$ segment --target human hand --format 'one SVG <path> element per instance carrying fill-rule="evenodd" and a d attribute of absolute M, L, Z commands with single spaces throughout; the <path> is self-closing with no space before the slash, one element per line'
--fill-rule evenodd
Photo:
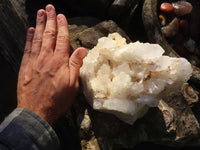
<path fill-rule="evenodd" d="M 36 28 L 32 27 L 28 29 L 26 43 L 23 57 L 19 73 L 17 93 L 18 99 L 18 107 L 25 108 L 30 110 L 34 112 L 51 124 L 53 124 L 58 118 L 66 113 L 72 103 L 79 85 L 78 83 L 79 74 L 79 70 L 82 65 L 82 61 L 86 54 L 86 50 L 83 48 L 77 48 L 69 58 L 69 51 L 70 47 L 69 38 L 68 24 L 66 19 L 64 15 L 60 14 L 56 16 L 55 8 L 51 5 L 47 5 L 45 10 L 39 10 L 37 14 Z M 58 34 L 56 33 L 58 28 Z"/>

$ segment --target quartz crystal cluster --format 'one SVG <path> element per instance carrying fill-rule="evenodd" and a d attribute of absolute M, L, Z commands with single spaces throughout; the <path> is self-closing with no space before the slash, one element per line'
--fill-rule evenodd
<path fill-rule="evenodd" d="M 80 71 L 81 80 L 83 84 L 83 92 L 91 106 L 95 109 L 101 111 L 113 114 L 126 123 L 132 124 L 146 113 L 149 107 L 156 107 L 160 99 L 165 97 L 169 92 L 178 90 L 182 84 L 188 80 L 192 73 L 191 64 L 184 58 L 174 58 L 167 56 L 163 56 L 164 50 L 157 44 L 144 43 L 136 42 L 127 44 L 125 39 L 117 33 L 108 34 L 108 37 L 103 37 L 99 39 L 97 45 L 89 51 L 83 62 L 83 65 Z"/>

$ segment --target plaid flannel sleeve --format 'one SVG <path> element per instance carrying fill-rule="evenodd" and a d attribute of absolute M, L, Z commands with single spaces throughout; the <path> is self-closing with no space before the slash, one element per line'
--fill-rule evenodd
<path fill-rule="evenodd" d="M 59 140 L 55 132 L 50 125 L 39 116 L 29 110 L 21 108 L 16 108 L 3 122 L 0 126 L 0 150 L 58 150 L 60 146 Z"/>

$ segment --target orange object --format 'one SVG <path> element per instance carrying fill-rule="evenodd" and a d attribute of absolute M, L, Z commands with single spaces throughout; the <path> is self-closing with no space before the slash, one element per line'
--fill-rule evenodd
<path fill-rule="evenodd" d="M 160 22 L 162 26 L 165 26 L 166 24 L 166 20 L 165 16 L 161 15 L 159 15 Z"/>
<path fill-rule="evenodd" d="M 165 13 L 169 14 L 174 12 L 174 8 L 172 4 L 164 2 L 164 4 L 163 2 L 160 6 L 160 10 Z"/>

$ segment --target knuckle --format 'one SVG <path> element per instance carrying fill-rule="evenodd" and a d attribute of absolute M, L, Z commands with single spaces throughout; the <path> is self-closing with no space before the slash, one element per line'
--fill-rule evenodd
<path fill-rule="evenodd" d="M 77 69 L 81 67 L 81 63 L 76 59 L 71 59 L 70 62 L 70 66 L 74 67 L 72 68 L 77 68 Z"/>
<path fill-rule="evenodd" d="M 47 15 L 47 20 L 54 20 L 52 21 L 56 20 L 56 14 L 52 11 L 53 12 L 48 12 Z"/>
<path fill-rule="evenodd" d="M 31 41 L 32 40 L 32 36 L 28 35 L 27 35 L 26 39 L 27 41 Z"/>
<path fill-rule="evenodd" d="M 40 25 L 44 25 L 45 23 L 45 19 L 43 18 L 37 18 L 36 26 Z"/>
<path fill-rule="evenodd" d="M 31 34 L 27 34 L 26 39 L 26 41 L 32 41 L 33 37 L 33 35 Z"/>
<path fill-rule="evenodd" d="M 57 48 L 54 50 L 63 54 L 66 52 L 65 49 L 66 48 Z"/>
<path fill-rule="evenodd" d="M 42 41 L 42 37 L 40 36 L 35 36 L 33 39 L 33 44 L 41 43 Z"/>
<path fill-rule="evenodd" d="M 44 33 L 45 38 L 56 38 L 56 31 L 52 29 L 48 29 L 50 30 L 45 30 Z"/>
<path fill-rule="evenodd" d="M 57 40 L 63 42 L 63 41 L 67 41 L 69 38 L 69 36 L 67 35 L 58 35 Z"/>
<path fill-rule="evenodd" d="M 60 43 L 64 43 L 69 40 L 69 36 L 67 35 L 58 35 L 57 38 L 57 42 Z"/>
<path fill-rule="evenodd" d="M 66 22 L 62 21 L 64 20 L 60 20 L 58 21 L 59 25 L 59 26 L 64 27 L 62 26 L 66 26 Z"/>
<path fill-rule="evenodd" d="M 30 55 L 31 52 L 29 48 L 25 48 L 24 51 L 25 56 L 26 55 Z"/>
<path fill-rule="evenodd" d="M 47 53 L 45 52 L 50 52 L 51 50 L 51 49 L 48 45 L 44 45 L 42 48 L 42 49 L 44 53 L 43 55 Z"/>

